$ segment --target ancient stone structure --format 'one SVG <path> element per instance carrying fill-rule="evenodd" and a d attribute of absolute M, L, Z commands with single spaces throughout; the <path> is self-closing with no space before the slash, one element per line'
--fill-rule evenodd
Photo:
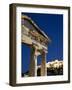
<path fill-rule="evenodd" d="M 48 44 L 50 41 L 49 37 L 33 22 L 35 21 L 31 21 L 33 20 L 25 15 L 22 15 L 21 19 L 22 21 L 21 20 L 22 27 L 21 25 L 22 29 L 22 36 L 21 37 L 22 41 L 21 39 L 22 43 L 24 43 L 30 46 L 31 50 L 31 60 L 30 65 L 29 76 L 37 76 L 37 58 L 40 54 L 42 56 L 41 69 L 41 76 L 46 76 L 47 75 L 46 62 L 46 54 L 48 51 Z"/>

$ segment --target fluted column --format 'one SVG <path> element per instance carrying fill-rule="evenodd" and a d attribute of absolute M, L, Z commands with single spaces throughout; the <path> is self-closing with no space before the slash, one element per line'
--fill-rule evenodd
<path fill-rule="evenodd" d="M 36 48 L 34 47 L 32 47 L 31 52 L 31 56 L 30 67 L 29 72 L 29 76 L 37 76 L 37 55 L 35 54 L 36 50 Z"/>
<path fill-rule="evenodd" d="M 43 51 L 42 56 L 41 69 L 41 76 L 47 76 L 47 72 L 46 63 L 46 53 L 44 52 Z"/>

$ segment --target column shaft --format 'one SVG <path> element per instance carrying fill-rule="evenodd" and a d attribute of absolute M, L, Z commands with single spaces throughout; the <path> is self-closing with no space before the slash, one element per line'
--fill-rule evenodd
<path fill-rule="evenodd" d="M 35 48 L 32 48 L 31 54 L 30 67 L 29 72 L 29 76 L 37 76 L 37 56 L 35 54 Z"/>
<path fill-rule="evenodd" d="M 41 76 L 47 76 L 47 72 L 46 63 L 46 54 L 44 53 L 43 52 L 42 56 L 41 69 Z"/>

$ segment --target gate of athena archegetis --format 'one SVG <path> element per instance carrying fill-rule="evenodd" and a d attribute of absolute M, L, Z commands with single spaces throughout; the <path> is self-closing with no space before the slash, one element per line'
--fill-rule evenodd
<path fill-rule="evenodd" d="M 22 15 L 21 18 L 21 25 L 22 23 L 21 30 L 22 28 L 21 33 L 22 33 L 21 36 L 21 42 L 30 46 L 31 50 L 31 58 L 29 72 L 29 76 L 37 76 L 37 58 L 40 54 L 42 58 L 41 63 L 41 73 L 40 71 L 41 75 L 42 76 L 46 76 L 47 75 L 46 60 L 46 55 L 48 52 L 48 44 L 50 41 L 49 37 L 36 25 L 32 19 L 25 15 Z"/>

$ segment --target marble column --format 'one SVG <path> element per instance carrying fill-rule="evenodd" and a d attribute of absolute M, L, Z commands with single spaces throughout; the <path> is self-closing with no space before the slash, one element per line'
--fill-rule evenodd
<path fill-rule="evenodd" d="M 37 48 L 33 47 L 31 49 L 31 54 L 30 67 L 29 72 L 29 76 L 37 76 L 37 55 L 35 55 L 36 49 Z"/>
<path fill-rule="evenodd" d="M 41 69 L 41 76 L 47 76 L 47 72 L 46 63 L 46 53 L 44 52 L 43 51 L 42 56 Z"/>

